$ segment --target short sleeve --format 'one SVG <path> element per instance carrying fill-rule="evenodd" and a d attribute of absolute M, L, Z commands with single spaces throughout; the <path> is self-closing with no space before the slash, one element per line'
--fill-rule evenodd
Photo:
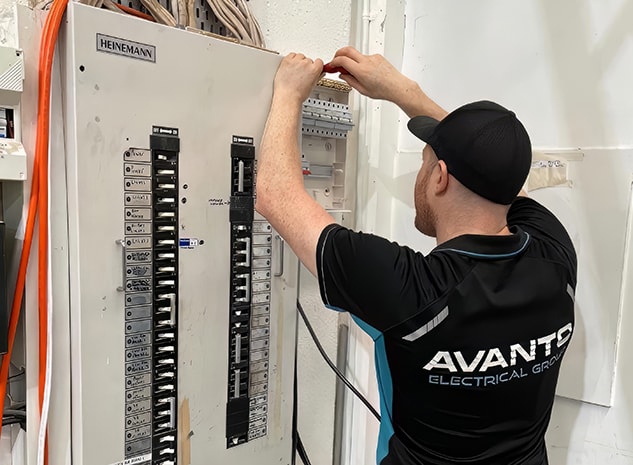
<path fill-rule="evenodd" d="M 575 281 L 577 262 L 574 246 L 565 228 L 555 215 L 544 206 L 532 199 L 525 197 L 520 197 L 515 200 L 511 206 L 507 216 L 507 222 L 509 227 L 518 226 L 532 236 L 543 241 L 559 251 L 560 256 L 570 268 L 570 273 Z"/>
<path fill-rule="evenodd" d="M 565 247 L 574 248 L 568 234 L 564 227 L 552 212 L 535 200 L 525 197 L 519 197 L 513 202 L 507 216 L 508 226 L 518 226 L 533 236 L 541 236 L 556 242 Z"/>
<path fill-rule="evenodd" d="M 330 308 L 349 312 L 381 332 L 385 331 L 408 318 L 412 310 L 417 309 L 431 296 L 426 296 L 423 284 L 428 281 L 425 261 L 423 255 L 408 248 L 374 235 L 351 231 L 338 225 L 330 225 L 323 230 L 317 246 L 317 269 L 321 295 L 324 303 Z"/>

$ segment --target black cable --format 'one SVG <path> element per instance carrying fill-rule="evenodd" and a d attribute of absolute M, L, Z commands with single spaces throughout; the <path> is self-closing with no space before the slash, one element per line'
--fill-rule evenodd
<path fill-rule="evenodd" d="M 296 457 L 298 454 L 304 465 L 311 465 L 311 464 L 304 446 L 300 438 L 298 430 L 298 365 L 297 346 L 295 343 L 294 366 L 294 370 L 293 393 L 294 397 L 293 401 L 292 436 L 292 459 L 291 461 L 292 465 L 296 465 Z"/>
<path fill-rule="evenodd" d="M 298 432 L 297 420 L 298 412 L 298 373 L 297 366 L 298 362 L 297 351 L 297 346 L 295 343 L 294 364 L 293 397 L 293 405 L 292 428 L 292 452 L 291 465 L 296 465 L 297 446 Z"/>
<path fill-rule="evenodd" d="M 8 380 L 12 380 L 22 376 L 25 375 L 25 370 L 21 370 L 21 371 L 15 374 L 8 377 Z"/>
<path fill-rule="evenodd" d="M 303 443 L 300 436 L 297 431 L 297 452 L 302 461 L 304 465 L 311 465 L 311 463 L 309 459 Z"/>
<path fill-rule="evenodd" d="M 6 416 L 13 417 L 22 418 L 26 418 L 26 412 L 22 410 L 9 409 L 5 409 L 3 412 L 3 417 L 8 417 Z"/>
<path fill-rule="evenodd" d="M 26 431 L 26 412 L 23 410 L 19 410 L 8 408 L 3 411 L 2 418 L 2 426 L 5 426 L 15 424 L 19 424 Z"/>
<path fill-rule="evenodd" d="M 297 309 L 301 316 L 318 350 L 326 362 L 339 378 L 357 397 L 369 410 L 377 419 L 379 422 L 381 418 L 380 415 L 366 398 L 352 385 L 331 360 L 326 353 L 321 344 L 302 307 L 301 303 L 297 300 Z"/>
<path fill-rule="evenodd" d="M 2 423 L 2 427 L 14 424 L 20 424 L 21 428 L 25 430 L 26 430 L 26 422 L 24 419 L 12 417 L 8 417 L 4 418 L 3 416 Z"/>

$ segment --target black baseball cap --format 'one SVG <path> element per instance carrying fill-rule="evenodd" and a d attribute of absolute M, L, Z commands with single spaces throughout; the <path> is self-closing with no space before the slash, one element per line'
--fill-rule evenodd
<path fill-rule="evenodd" d="M 479 101 L 464 105 L 450 113 L 441 121 L 425 116 L 418 116 L 411 119 L 408 124 L 409 130 L 417 137 L 431 146 L 438 158 L 446 163 L 449 173 L 470 190 L 493 202 L 506 205 L 511 203 L 520 191 L 529 173 L 532 153 L 530 138 L 525 128 L 513 112 L 493 102 L 487 101 Z"/>

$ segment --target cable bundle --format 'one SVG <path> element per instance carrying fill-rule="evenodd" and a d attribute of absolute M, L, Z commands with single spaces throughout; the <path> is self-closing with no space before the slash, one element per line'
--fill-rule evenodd
<path fill-rule="evenodd" d="M 261 47 L 265 47 L 265 42 L 259 24 L 251 12 L 245 0 L 235 0 L 235 2 L 231 0 L 206 0 L 214 14 L 233 36 L 241 42 Z"/>
<path fill-rule="evenodd" d="M 245 0 L 205 0 L 216 17 L 228 31 L 238 42 L 264 48 L 265 42 L 261 29 Z M 82 3 L 99 8 L 103 7 L 110 10 L 126 13 L 134 16 L 155 21 L 169 26 L 196 27 L 196 18 L 194 12 L 194 0 L 169 0 L 170 11 L 160 4 L 158 0 L 139 0 L 151 15 L 148 15 L 123 5 L 117 3 L 113 0 L 78 0 Z M 50 5 L 50 0 L 44 0 L 43 4 Z"/>

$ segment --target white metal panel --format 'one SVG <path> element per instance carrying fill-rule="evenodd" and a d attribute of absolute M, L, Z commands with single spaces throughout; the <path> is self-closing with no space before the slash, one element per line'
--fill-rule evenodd
<path fill-rule="evenodd" d="M 69 214 L 73 373 L 73 463 L 80 465 L 108 465 L 123 460 L 124 424 L 124 335 L 123 294 L 116 290 L 122 281 L 122 254 L 115 241 L 124 237 L 123 174 L 123 152 L 130 147 L 148 147 L 152 125 L 180 128 L 179 182 L 180 194 L 180 238 L 198 239 L 197 247 L 180 249 L 179 354 L 179 412 L 188 402 L 189 430 L 180 432 L 179 448 L 190 451 L 191 463 L 251 463 L 256 456 L 258 463 L 290 463 L 292 402 L 297 266 L 287 250 L 283 276 L 273 279 L 268 435 L 227 450 L 225 435 L 228 361 L 229 219 L 230 144 L 232 135 L 251 136 L 258 148 L 269 106 L 274 73 L 281 58 L 274 54 L 72 3 L 65 28 Z M 96 33 L 155 46 L 155 62 L 96 51 Z"/>

